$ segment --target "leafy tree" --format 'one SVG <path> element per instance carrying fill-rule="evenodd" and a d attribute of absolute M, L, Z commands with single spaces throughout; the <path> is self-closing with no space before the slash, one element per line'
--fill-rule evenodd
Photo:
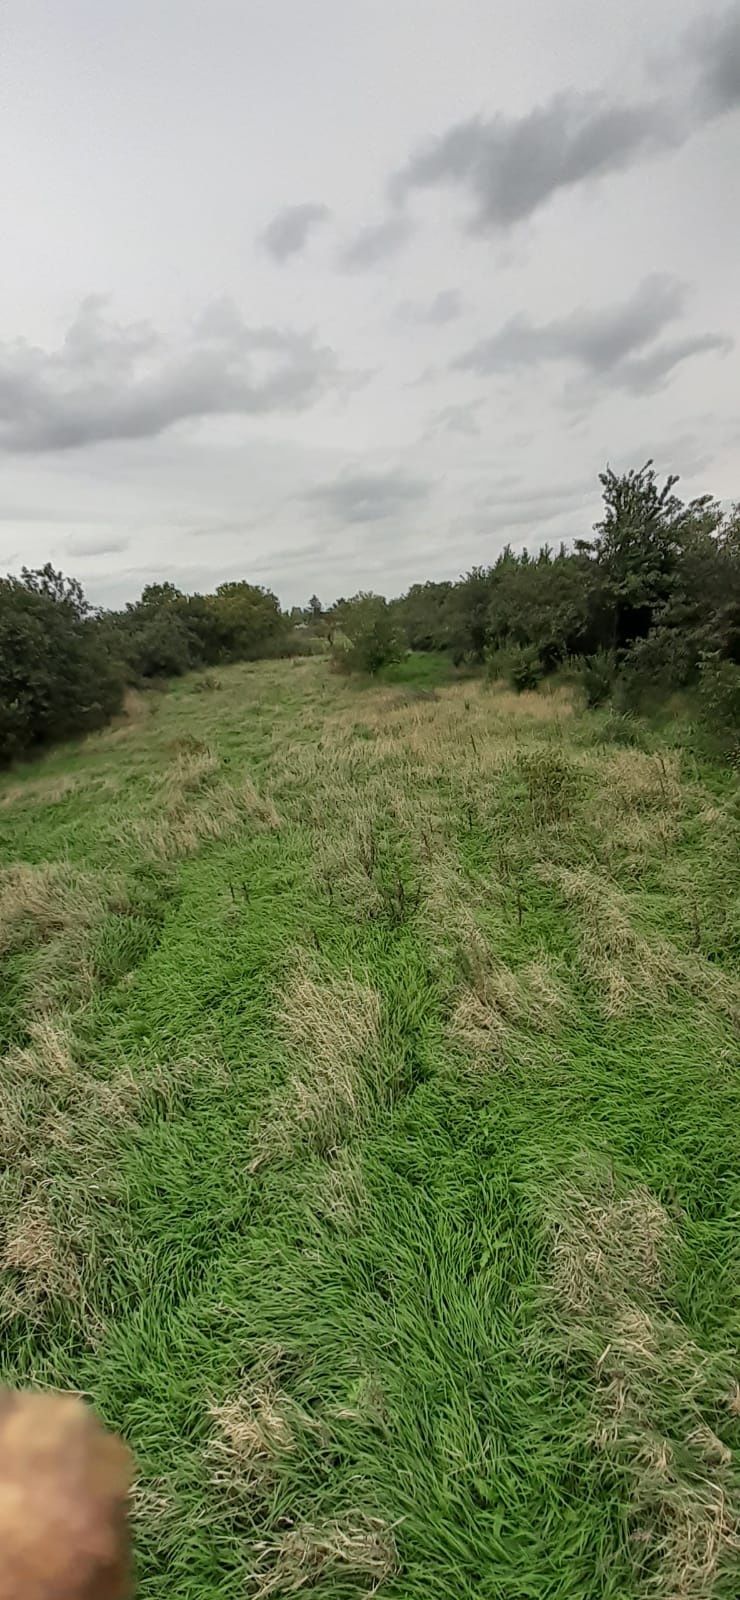
<path fill-rule="evenodd" d="M 646 637 L 661 610 L 670 599 L 687 532 L 698 515 L 706 514 L 710 503 L 706 498 L 692 502 L 687 508 L 674 492 L 678 477 L 670 474 L 661 488 L 651 459 L 640 469 L 617 474 L 610 468 L 600 475 L 604 501 L 604 516 L 595 526 L 597 562 L 603 579 L 605 599 L 612 618 L 611 646 L 619 652 L 629 647 L 634 641 Z"/>
<path fill-rule="evenodd" d="M 403 653 L 400 635 L 393 609 L 383 597 L 373 593 L 361 592 L 351 600 L 342 602 L 339 621 L 342 631 L 342 641 L 334 640 L 335 664 L 344 670 L 374 674 L 385 664 L 399 659 Z"/>
<path fill-rule="evenodd" d="M 486 647 L 490 640 L 489 612 L 493 579 L 491 568 L 475 567 L 453 586 L 446 607 L 448 640 L 455 661 L 460 662 L 467 658 L 479 663 L 484 660 Z"/>
<path fill-rule="evenodd" d="M 223 654 L 226 659 L 254 659 L 275 650 L 287 630 L 287 621 L 281 612 L 278 600 L 273 592 L 245 581 L 221 583 L 209 601 L 220 635 Z"/>
<path fill-rule="evenodd" d="M 120 664 L 106 648 L 103 635 L 87 604 L 80 586 L 48 565 L 37 571 L 23 570 L 21 577 L 0 579 L 0 758 L 7 760 L 46 740 L 65 738 L 101 725 L 120 707 L 125 682 Z"/>

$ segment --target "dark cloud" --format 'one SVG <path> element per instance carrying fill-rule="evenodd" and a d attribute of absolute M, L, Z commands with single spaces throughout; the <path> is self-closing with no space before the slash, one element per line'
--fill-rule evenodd
<path fill-rule="evenodd" d="M 670 101 L 655 97 L 628 105 L 608 100 L 603 94 L 566 91 L 521 116 L 477 116 L 453 125 L 415 152 L 391 178 L 390 193 L 395 205 L 402 205 L 411 191 L 450 184 L 467 192 L 474 205 L 469 221 L 470 232 L 484 234 L 503 230 L 532 215 L 560 191 L 623 170 L 664 149 L 682 144 L 705 121 L 740 106 L 740 7 L 734 5 L 727 13 L 694 26 L 685 36 L 677 53 L 694 77 L 693 95 L 678 94 Z"/>
<path fill-rule="evenodd" d="M 723 15 L 702 21 L 690 31 L 687 41 L 687 50 L 691 51 L 698 69 L 697 96 L 698 114 L 713 117 L 740 106 L 740 6 L 735 6 Z"/>
<path fill-rule="evenodd" d="M 447 184 L 460 186 L 471 194 L 475 207 L 469 224 L 472 232 L 484 233 L 506 228 L 537 211 L 557 191 L 629 166 L 643 155 L 672 143 L 676 135 L 672 120 L 659 102 L 629 107 L 610 104 L 598 96 L 569 93 L 562 94 L 521 117 L 476 117 L 452 127 L 412 157 L 392 180 L 391 193 L 396 202 L 403 201 L 411 190 Z"/>
<path fill-rule="evenodd" d="M 378 521 L 402 513 L 408 508 L 426 498 L 431 487 L 430 481 L 409 476 L 400 469 L 395 468 L 385 471 L 346 473 L 330 482 L 318 485 L 306 493 L 306 500 L 316 505 L 339 523 L 362 523 Z"/>
<path fill-rule="evenodd" d="M 317 344 L 313 335 L 269 326 L 248 327 L 231 301 L 218 301 L 206 311 L 180 348 L 173 349 L 148 325 L 139 323 L 122 326 L 113 322 L 99 298 L 84 300 L 59 349 L 47 351 L 22 340 L 0 344 L 0 449 L 13 452 L 63 450 L 101 441 L 154 437 L 182 420 L 229 415 L 247 416 L 306 409 L 339 379 L 333 350 Z"/>
<path fill-rule="evenodd" d="M 699 352 L 727 350 L 731 343 L 724 336 L 712 333 L 654 346 L 653 342 L 665 326 L 680 316 L 686 301 L 686 286 L 667 275 L 654 275 L 645 279 L 625 302 L 595 310 L 580 309 L 563 318 L 537 324 L 523 313 L 509 321 L 494 335 L 477 343 L 455 360 L 454 367 L 484 376 L 555 362 L 575 363 L 590 378 L 637 393 L 648 392 L 658 386 L 678 363 Z"/>
<path fill-rule="evenodd" d="M 379 223 L 361 228 L 340 254 L 339 265 L 344 271 L 361 271 L 374 266 L 392 257 L 404 246 L 413 230 L 410 222 L 405 217 L 394 215 Z"/>
<path fill-rule="evenodd" d="M 263 246 L 275 260 L 281 262 L 303 250 L 311 233 L 319 226 L 329 220 L 331 213 L 328 207 L 323 204 L 308 202 L 286 207 L 274 216 L 259 238 Z"/>
<path fill-rule="evenodd" d="M 74 557 L 98 556 L 121 553 L 128 548 L 130 541 L 126 538 L 118 538 L 108 534 L 103 534 L 97 537 L 70 539 L 66 547 L 68 554 Z"/>

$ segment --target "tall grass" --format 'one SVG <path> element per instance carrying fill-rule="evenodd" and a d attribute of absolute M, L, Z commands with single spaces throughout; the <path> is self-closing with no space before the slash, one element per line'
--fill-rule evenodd
<path fill-rule="evenodd" d="M 139 1462 L 133 1504 L 141 1595 L 204 1600 L 303 1594 L 338 1600 L 378 1592 L 395 1600 L 650 1600 L 730 1600 L 737 1592 L 740 1417 L 738 1346 L 740 823 L 726 778 L 645 728 L 638 741 L 600 736 L 566 688 L 518 694 L 494 683 L 415 679 L 412 660 L 390 681 L 361 689 L 312 659 L 222 669 L 206 695 L 193 677 L 163 696 L 141 696 L 115 727 L 1 780 L 0 1370 L 5 1380 L 80 1389 L 129 1440 Z"/>

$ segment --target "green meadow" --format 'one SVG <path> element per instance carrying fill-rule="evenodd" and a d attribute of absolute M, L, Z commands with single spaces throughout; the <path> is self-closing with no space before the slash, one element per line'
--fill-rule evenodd
<path fill-rule="evenodd" d="M 5 1381 L 81 1391 L 132 1445 L 138 1466 L 132 1508 L 142 1600 L 246 1600 L 295 1594 L 341 1600 L 377 1593 L 392 1600 L 731 1600 L 740 1585 L 740 1076 L 740 809 L 731 772 L 696 760 L 677 720 L 659 728 L 583 708 L 566 683 L 519 695 L 428 658 L 399 664 L 370 686 L 333 674 L 322 657 L 229 667 L 137 696 L 111 727 L 2 776 L 0 790 L 0 1377 Z"/>

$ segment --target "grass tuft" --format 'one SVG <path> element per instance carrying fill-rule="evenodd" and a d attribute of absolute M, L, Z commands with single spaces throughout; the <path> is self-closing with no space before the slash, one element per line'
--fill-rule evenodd
<path fill-rule="evenodd" d="M 253 1574 L 255 1600 L 271 1595 L 296 1593 L 329 1577 L 360 1580 L 357 1592 L 372 1594 L 394 1573 L 397 1560 L 395 1544 L 392 1533 L 380 1518 L 349 1514 L 341 1519 L 318 1526 L 307 1524 L 291 1529 L 272 1542 L 266 1541 L 257 1547 L 258 1564 Z"/>

